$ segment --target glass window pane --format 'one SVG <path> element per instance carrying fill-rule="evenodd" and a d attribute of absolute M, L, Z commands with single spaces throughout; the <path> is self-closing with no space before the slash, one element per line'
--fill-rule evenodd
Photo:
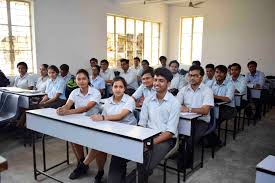
<path fill-rule="evenodd" d="M 30 4 L 26 2 L 11 1 L 10 3 L 11 15 L 11 21 L 12 25 L 19 25 L 26 26 L 30 26 L 30 12 L 29 7 L 30 9 Z"/>
<path fill-rule="evenodd" d="M 153 65 L 157 65 L 158 64 L 159 52 L 159 38 L 153 38 L 152 45 L 152 58 L 151 62 Z"/>
<path fill-rule="evenodd" d="M 110 33 L 114 33 L 114 16 L 107 16 L 107 32 Z"/>
<path fill-rule="evenodd" d="M 7 5 L 6 0 L 0 0 L 0 24 L 8 24 L 7 11 Z"/>
<path fill-rule="evenodd" d="M 139 33 L 143 33 L 143 21 L 137 20 L 136 21 L 136 32 L 137 36 Z"/>
<path fill-rule="evenodd" d="M 159 37 L 159 23 L 153 23 L 153 31 L 152 29 L 153 33 L 152 31 L 153 37 Z"/>
<path fill-rule="evenodd" d="M 120 17 L 116 17 L 116 33 L 119 34 L 125 34 L 125 18 Z"/>
<path fill-rule="evenodd" d="M 14 45 L 14 50 L 31 50 L 31 40 L 30 31 L 30 27 L 26 27 L 12 26 L 12 37 Z"/>
<path fill-rule="evenodd" d="M 135 32 L 135 23 L 133 19 L 127 19 L 126 22 L 126 28 L 127 34 L 134 34 Z"/>
<path fill-rule="evenodd" d="M 196 33 L 202 33 L 203 31 L 203 17 L 195 17 L 194 20 L 194 28 L 193 32 Z"/>
<path fill-rule="evenodd" d="M 0 46 L 0 50 L 10 50 L 9 39 L 8 26 L 6 25 L 0 25 L 0 41 L 1 39 Z"/>
<path fill-rule="evenodd" d="M 191 34 L 186 34 L 182 35 L 182 42 L 181 55 L 181 59 L 182 63 L 186 64 L 191 65 L 191 43 L 192 37 L 191 39 Z"/>
<path fill-rule="evenodd" d="M 13 74 L 11 68 L 10 52 L 9 50 L 4 51 L 0 50 L 0 67 L 2 71 L 6 74 Z"/>
<path fill-rule="evenodd" d="M 182 34 L 191 34 L 192 32 L 192 18 L 182 18 L 182 26 L 181 24 L 182 28 Z"/>
<path fill-rule="evenodd" d="M 152 26 L 151 22 L 145 22 L 145 30 L 144 45 L 144 59 L 146 59 L 150 62 L 151 62 L 152 42 Z"/>

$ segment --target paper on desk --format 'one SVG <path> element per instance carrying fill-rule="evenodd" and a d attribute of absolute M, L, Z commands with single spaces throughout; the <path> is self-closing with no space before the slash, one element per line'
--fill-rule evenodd
<path fill-rule="evenodd" d="M 181 116 L 195 115 L 198 113 L 193 113 L 185 112 L 181 112 Z"/>

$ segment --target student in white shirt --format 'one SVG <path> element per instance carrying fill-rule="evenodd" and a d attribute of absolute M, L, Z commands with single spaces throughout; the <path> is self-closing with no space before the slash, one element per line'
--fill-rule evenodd
<path fill-rule="evenodd" d="M 39 91 L 43 93 L 45 92 L 46 88 L 46 86 L 48 78 L 48 65 L 46 64 L 42 64 L 40 67 L 40 77 L 39 77 L 35 86 L 35 90 Z"/>
<path fill-rule="evenodd" d="M 101 98 L 101 95 L 98 90 L 90 86 L 91 85 L 88 72 L 84 69 L 80 69 L 76 75 L 76 83 L 79 88 L 72 91 L 65 105 L 64 105 L 56 110 L 57 114 L 62 115 L 78 114 L 82 113 L 84 115 L 89 116 L 94 114 L 98 114 L 100 111 L 99 102 Z M 85 159 L 84 153 L 83 146 L 76 144 L 72 144 L 72 148 L 78 162 L 77 167 L 69 176 L 70 179 L 75 179 L 87 173 L 88 168 L 90 163 L 96 158 L 96 151 L 91 149 Z M 98 164 L 97 164 L 100 173 L 104 168 Z M 74 109 L 70 108 L 74 105 Z"/>
<path fill-rule="evenodd" d="M 140 71 L 142 67 L 140 65 L 140 58 L 139 57 L 135 57 L 134 60 L 134 65 L 130 68 L 137 73 L 136 74 L 137 76 Z"/>
<path fill-rule="evenodd" d="M 134 116 L 133 112 L 135 108 L 135 103 L 133 98 L 123 92 L 125 92 L 127 85 L 127 84 L 124 78 L 120 77 L 115 77 L 113 83 L 112 89 L 113 93 L 112 97 L 108 98 L 103 107 L 103 110 L 102 115 L 92 115 L 91 118 L 94 121 L 111 121 L 118 122 L 131 125 L 136 125 L 137 122 Z M 98 152 L 98 155 L 99 159 L 103 166 L 104 166 L 106 160 L 107 154 L 102 152 Z M 98 176 L 97 180 L 101 181 L 101 179 L 103 175 L 103 173 L 102 172 L 102 176 Z M 112 163 L 112 159 L 118 157 L 112 156 L 111 161 Z"/>
<path fill-rule="evenodd" d="M 147 70 L 143 72 L 142 79 L 142 83 L 132 96 L 136 102 L 136 106 L 138 107 L 142 106 L 143 102 L 145 98 L 150 96 L 155 93 L 155 88 L 153 86 L 154 76 L 154 72 L 151 70 Z"/>
<path fill-rule="evenodd" d="M 169 67 L 167 63 L 167 58 L 165 56 L 161 56 L 160 55 L 159 60 L 161 64 L 161 67 L 169 69 Z"/>
<path fill-rule="evenodd" d="M 142 66 L 142 67 L 139 71 L 137 75 L 138 76 L 138 80 L 141 81 L 141 77 L 144 71 L 148 70 L 149 69 L 153 71 L 154 69 L 152 67 L 151 68 L 149 63 L 148 60 L 142 60 L 141 64 Z"/>
<path fill-rule="evenodd" d="M 153 149 L 148 151 L 145 155 L 143 165 L 138 165 L 138 171 L 144 178 L 144 182 L 147 182 L 149 176 L 152 171 L 159 163 L 170 150 L 174 147 L 175 143 L 175 138 L 177 137 L 178 131 L 177 129 L 179 120 L 180 109 L 180 105 L 175 97 L 168 91 L 168 87 L 172 79 L 172 73 L 168 69 L 164 68 L 159 68 L 155 70 L 154 82 L 154 86 L 156 90 L 156 93 L 146 98 L 143 106 L 142 107 L 140 118 L 139 125 L 140 126 L 157 130 L 162 132 L 158 136 L 153 139 Z M 113 156 L 110 165 L 108 179 L 108 183 L 128 182 L 126 176 L 127 160 L 122 158 Z"/>
<path fill-rule="evenodd" d="M 66 86 L 68 82 L 68 81 L 74 76 L 70 74 L 69 70 L 69 66 L 66 64 L 62 64 L 60 67 L 60 76 L 64 79 Z"/>
<path fill-rule="evenodd" d="M 207 64 L 205 67 L 206 71 L 206 76 L 205 74 L 204 79 L 203 81 L 205 85 L 208 81 L 215 80 L 215 76 L 214 78 L 215 72 L 215 66 L 212 64 Z"/>
<path fill-rule="evenodd" d="M 199 119 L 195 121 L 195 126 L 196 130 L 194 135 L 195 137 L 195 141 L 198 141 L 204 134 L 208 128 L 208 124 L 210 121 L 210 108 L 214 106 L 214 98 L 212 90 L 201 81 L 203 81 L 204 71 L 202 67 L 195 65 L 194 65 L 190 67 L 188 77 L 189 75 L 189 84 L 181 89 L 177 95 L 177 97 L 178 101 L 182 104 L 181 111 L 182 112 L 198 113 L 204 116 L 197 118 Z M 192 143 L 190 138 L 187 142 L 188 142 L 189 148 L 191 144 Z M 188 152 L 189 156 L 193 154 Z"/>
<path fill-rule="evenodd" d="M 19 88 L 32 90 L 34 86 L 34 82 L 32 77 L 27 73 L 28 67 L 26 63 L 24 62 L 19 62 L 17 65 L 18 73 L 19 71 L 19 76 L 17 76 L 15 77 L 14 86 Z"/>
<path fill-rule="evenodd" d="M 120 76 L 124 78 L 127 84 L 127 89 L 136 90 L 138 87 L 137 76 L 135 72 L 129 68 L 129 60 L 125 59 L 122 59 L 120 60 L 121 64 L 122 71 L 120 72 Z"/>
<path fill-rule="evenodd" d="M 90 77 L 93 73 L 92 74 L 92 69 L 91 68 L 96 65 L 98 65 L 98 60 L 95 58 L 91 58 L 89 61 L 90 67 L 89 65 L 89 69 L 88 67 L 87 70 L 89 74 Z"/>
<path fill-rule="evenodd" d="M 47 83 L 45 92 L 46 94 L 40 102 L 39 105 L 39 107 L 48 107 L 57 108 L 65 104 L 66 103 L 65 90 L 65 81 L 62 77 L 57 74 L 59 74 L 59 70 L 58 69 L 55 65 L 52 65 L 48 67 L 48 74 L 49 78 L 47 81 Z"/>
<path fill-rule="evenodd" d="M 92 86 L 100 91 L 101 95 L 103 96 L 105 88 L 105 82 L 103 78 L 99 75 L 100 71 L 100 66 L 96 65 L 92 67 L 92 73 L 93 73 L 91 77 L 90 78 Z"/>
<path fill-rule="evenodd" d="M 248 84 L 253 84 L 253 87 L 256 88 L 263 88 L 265 83 L 265 77 L 264 73 L 258 70 L 257 69 L 257 62 L 253 61 L 249 61 L 251 62 L 248 62 L 247 66 L 249 70 L 249 73 L 246 74 L 246 79 Z"/>
<path fill-rule="evenodd" d="M 106 60 L 101 60 L 100 65 L 101 68 L 100 75 L 105 81 L 106 84 L 112 84 L 114 77 L 115 77 L 114 72 L 114 71 L 107 67 L 109 67 L 109 62 Z"/>
<path fill-rule="evenodd" d="M 179 64 L 178 61 L 174 60 L 169 63 L 169 69 L 172 73 L 173 74 L 173 78 L 171 82 L 171 84 L 169 88 L 169 90 L 175 90 L 176 88 L 177 92 L 176 93 L 182 88 L 186 85 L 187 85 L 187 83 L 183 76 L 178 73 Z"/>
<path fill-rule="evenodd" d="M 242 98 L 244 101 L 247 101 L 247 82 L 245 77 L 240 74 L 241 72 L 241 68 L 240 64 L 236 63 L 233 63 L 231 66 L 231 78 L 228 80 L 234 85 L 235 89 L 235 93 L 245 94 L 244 95 Z"/>

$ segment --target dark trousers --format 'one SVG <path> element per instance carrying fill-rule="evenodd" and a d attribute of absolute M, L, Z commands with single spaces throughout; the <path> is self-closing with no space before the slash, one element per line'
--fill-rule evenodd
<path fill-rule="evenodd" d="M 153 149 L 146 152 L 144 156 L 144 163 L 138 165 L 138 169 L 139 175 L 140 176 L 144 177 L 145 180 L 148 180 L 149 175 L 152 171 L 159 163 L 172 148 L 174 147 L 175 143 L 175 139 L 171 139 L 159 144 L 155 144 L 153 145 Z M 135 180 L 135 177 L 131 176 L 127 177 L 127 180 L 126 178 L 127 164 L 128 160 L 116 156 L 112 156 L 110 165 L 109 170 L 108 179 L 108 183 L 122 183 L 131 182 L 128 180 Z M 134 174 L 130 174 L 134 176 L 136 175 Z"/>

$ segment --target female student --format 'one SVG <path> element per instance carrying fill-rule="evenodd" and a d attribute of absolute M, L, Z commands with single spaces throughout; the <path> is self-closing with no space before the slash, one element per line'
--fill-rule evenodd
<path fill-rule="evenodd" d="M 59 73 L 59 69 L 54 65 L 50 65 L 52 66 L 48 67 L 48 74 L 49 78 L 47 81 L 46 88 L 45 92 L 46 94 L 40 102 L 39 105 L 41 107 L 48 107 L 57 108 L 65 104 L 66 100 L 65 93 L 65 82 L 63 78 L 60 77 L 62 76 L 58 76 Z"/>
<path fill-rule="evenodd" d="M 72 91 L 65 105 L 64 105 L 56 110 L 57 114 L 62 115 L 66 115 L 84 113 L 82 114 L 87 115 L 98 114 L 100 111 L 99 104 L 100 98 L 101 100 L 101 95 L 99 91 L 93 87 L 89 86 L 91 85 L 88 72 L 83 69 L 81 69 L 77 72 L 76 77 L 76 83 L 79 88 L 76 89 Z M 70 174 L 69 178 L 71 179 L 75 179 L 86 173 L 88 169 L 88 163 L 86 166 L 83 162 L 85 158 L 84 155 L 83 146 L 76 144 L 72 144 L 72 148 L 76 157 L 78 161 L 78 164 L 76 169 Z M 92 150 L 91 150 L 87 156 L 86 158 L 91 160 L 91 161 L 95 159 L 96 151 Z M 71 109 L 71 108 L 74 104 L 75 108 L 76 109 Z"/>
<path fill-rule="evenodd" d="M 37 82 L 35 86 L 35 89 L 43 93 L 45 92 L 46 88 L 46 86 L 48 78 L 48 65 L 46 64 L 42 64 L 40 67 L 40 77 L 39 77 Z"/>
<path fill-rule="evenodd" d="M 14 87 L 18 87 L 19 88 L 32 90 L 34 85 L 34 82 L 32 77 L 27 73 L 28 67 L 26 63 L 24 62 L 19 62 L 17 65 L 18 73 L 19 71 L 19 76 L 16 76 L 15 79 L 14 83 Z"/>
<path fill-rule="evenodd" d="M 113 96 L 107 99 L 104 105 L 102 114 L 100 115 L 92 115 L 91 118 L 94 121 L 111 121 L 123 123 L 125 124 L 136 125 L 137 122 L 134 116 L 133 111 L 135 108 L 135 102 L 133 98 L 124 93 L 127 87 L 127 84 L 124 78 L 120 77 L 115 77 L 113 83 L 112 88 Z M 96 177 L 96 182 L 101 182 L 101 179 L 104 173 L 103 168 L 106 160 L 107 154 L 102 152 L 98 152 L 97 155 L 97 161 L 101 162 L 102 164 L 101 176 Z M 125 163 L 126 165 L 126 160 Z"/>

